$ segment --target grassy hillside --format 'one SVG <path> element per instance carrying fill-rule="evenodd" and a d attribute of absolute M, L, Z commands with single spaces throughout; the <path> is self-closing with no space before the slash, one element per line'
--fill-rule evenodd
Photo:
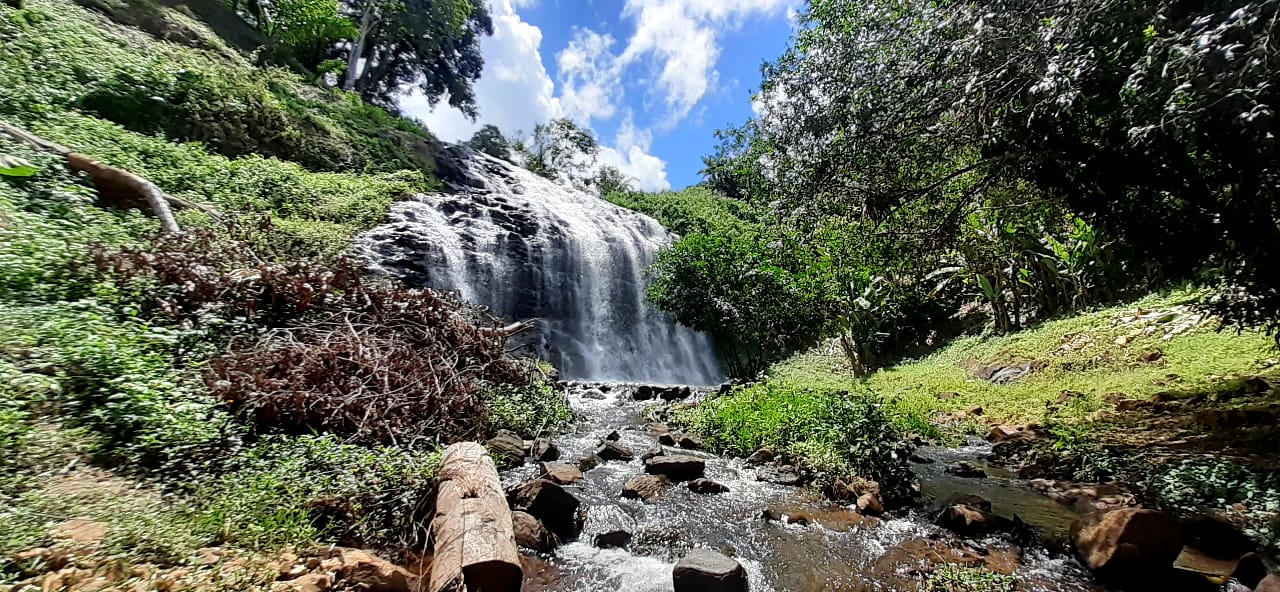
<path fill-rule="evenodd" d="M 215 207 L 220 218 L 182 211 L 183 236 L 157 238 L 158 222 L 138 211 L 109 208 L 86 179 L 69 173 L 59 158 L 0 137 L 0 154 L 26 159 L 37 171 L 32 177 L 0 177 L 0 533 L 0 584 L 40 580 L 70 561 L 117 588 L 263 589 L 277 576 L 274 557 L 288 547 L 341 543 L 401 552 L 424 546 L 439 445 L 508 427 L 528 435 L 565 425 L 569 411 L 532 365 L 496 358 L 480 371 L 436 365 L 446 401 L 420 397 L 422 408 L 386 400 L 389 419 L 341 425 L 341 406 L 351 393 L 364 380 L 421 381 L 415 356 L 469 347 L 469 365 L 503 350 L 479 335 L 461 303 L 358 279 L 340 258 L 354 233 L 381 222 L 391 202 L 406 193 L 433 189 L 436 142 L 422 126 L 362 103 L 350 94 L 322 89 L 286 70 L 268 67 L 219 36 L 179 2 L 28 0 L 22 10 L 0 3 L 0 120 L 146 178 L 174 196 Z M 326 342 L 333 312 L 361 327 Z M 91 542 L 67 535 L 88 520 Z M 435 329 L 413 336 L 399 331 L 425 323 Z M 420 421 L 402 419 L 406 408 L 425 412 Z"/>

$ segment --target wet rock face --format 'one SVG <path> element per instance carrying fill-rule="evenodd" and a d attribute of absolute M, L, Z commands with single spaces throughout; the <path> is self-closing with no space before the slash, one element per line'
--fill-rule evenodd
<path fill-rule="evenodd" d="M 551 361 L 568 379 L 627 380 L 658 384 L 716 385 L 723 379 L 708 338 L 677 325 L 646 302 L 644 270 L 672 236 L 654 220 L 578 191 L 563 187 L 523 169 L 463 147 L 452 146 L 439 159 L 449 187 L 446 193 L 416 196 L 393 205 L 388 222 L 359 236 L 355 251 L 376 270 L 398 277 L 410 284 L 457 292 L 463 300 L 486 306 L 508 320 L 539 319 L 537 334 L 529 340 L 540 356 Z M 657 396 L 679 398 L 679 390 Z"/>
<path fill-rule="evenodd" d="M 1183 544 L 1181 525 L 1176 518 L 1159 511 L 1142 509 L 1123 509 L 1107 512 L 1096 512 L 1084 517 L 1072 526 L 1071 541 L 1082 562 L 1092 571 L 1104 578 L 1119 581 L 1135 580 L 1144 574 L 1169 569 L 1180 554 Z"/>
<path fill-rule="evenodd" d="M 663 475 L 640 475 L 628 480 L 622 490 L 622 497 L 629 499 L 649 500 L 661 496 L 671 489 L 672 483 L 670 479 Z"/>
<path fill-rule="evenodd" d="M 558 538 L 552 533 L 536 518 L 526 512 L 514 511 L 512 516 L 515 538 L 518 545 L 541 553 L 547 553 L 553 551 L 559 544 Z"/>
<path fill-rule="evenodd" d="M 788 465 L 773 467 L 762 467 L 757 472 L 757 478 L 758 480 L 785 486 L 797 486 L 801 484 L 802 478 L 798 471 L 794 466 Z"/>
<path fill-rule="evenodd" d="M 537 519 L 552 532 L 564 540 L 572 539 L 579 532 L 578 517 L 579 500 L 560 486 L 548 480 L 532 480 L 521 484 L 508 493 L 508 502 L 512 510 L 525 512 Z"/>
<path fill-rule="evenodd" d="M 673 481 L 681 482 L 694 480 L 702 477 L 705 470 L 705 461 L 697 457 L 685 455 L 661 455 L 645 460 L 645 471 L 650 474 L 666 476 Z"/>
<path fill-rule="evenodd" d="M 748 588 L 748 578 L 745 570 L 739 562 L 716 552 L 705 549 L 693 549 L 677 563 L 673 571 L 674 592 L 746 592 Z"/>

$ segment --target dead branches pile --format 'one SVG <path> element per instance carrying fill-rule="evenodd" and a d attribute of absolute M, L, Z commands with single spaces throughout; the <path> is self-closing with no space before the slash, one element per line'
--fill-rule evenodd
<path fill-rule="evenodd" d="M 328 267 L 309 260 L 288 265 L 261 262 L 244 243 L 230 244 L 206 232 L 161 238 L 148 253 L 140 250 L 99 252 L 98 267 L 108 277 L 129 278 L 126 284 L 140 287 L 136 300 L 151 314 L 199 325 L 212 316 L 240 323 L 242 328 L 228 339 L 226 352 L 211 360 L 204 378 L 212 393 L 260 430 L 296 433 L 325 432 L 339 434 L 354 442 L 411 445 L 453 440 L 477 434 L 485 416 L 484 390 L 495 385 L 529 385 L 533 373 L 528 364 L 504 356 L 507 334 L 498 320 L 481 314 L 453 298 L 430 291 L 365 281 L 357 264 L 346 261 Z"/>

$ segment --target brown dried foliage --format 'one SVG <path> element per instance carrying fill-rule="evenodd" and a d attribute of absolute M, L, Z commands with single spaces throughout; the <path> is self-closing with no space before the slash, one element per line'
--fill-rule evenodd
<path fill-rule="evenodd" d="M 312 260 L 285 265 L 263 261 L 248 242 L 220 237 L 206 230 L 160 239 L 148 250 L 99 251 L 94 258 L 101 273 L 136 291 L 134 299 L 146 314 L 197 325 L 212 315 L 241 323 L 241 330 L 229 340 L 226 352 L 210 361 L 204 378 L 212 393 L 260 430 L 296 433 L 325 432 L 340 434 L 352 442 L 415 445 L 471 437 L 481 430 L 485 416 L 484 389 L 493 384 L 529 384 L 534 374 L 528 364 L 505 356 L 506 337 L 499 320 L 454 299 L 432 291 L 367 281 L 359 264 L 347 259 L 328 266 Z"/>

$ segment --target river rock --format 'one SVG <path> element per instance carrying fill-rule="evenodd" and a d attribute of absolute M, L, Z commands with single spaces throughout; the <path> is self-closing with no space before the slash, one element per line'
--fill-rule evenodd
<path fill-rule="evenodd" d="M 708 549 L 693 549 L 677 563 L 673 570 L 674 592 L 746 592 L 748 588 L 748 578 L 744 568 L 738 561 Z"/>
<path fill-rule="evenodd" d="M 705 478 L 700 478 L 692 480 L 688 484 L 688 489 L 694 493 L 705 494 L 712 494 L 728 492 L 729 488 L 724 485 Z"/>
<path fill-rule="evenodd" d="M 583 474 L 578 468 L 566 463 L 543 463 L 542 468 L 543 472 L 548 480 L 560 485 L 567 485 L 579 482 L 583 479 Z"/>
<path fill-rule="evenodd" d="M 630 542 L 632 538 L 632 534 L 624 530 L 612 530 L 596 535 L 593 539 L 593 546 L 604 549 L 613 548 L 621 548 L 627 546 Z"/>
<path fill-rule="evenodd" d="M 885 510 L 884 506 L 880 498 L 877 494 L 868 492 L 858 497 L 856 505 L 860 513 L 874 516 L 882 514 Z"/>
<path fill-rule="evenodd" d="M 909 458 L 910 462 L 918 464 L 931 464 L 935 462 L 935 460 L 931 458 L 922 455 L 918 453 L 912 453 Z"/>
<path fill-rule="evenodd" d="M 591 454 L 580 459 L 577 463 L 578 469 L 584 473 L 593 469 L 599 465 L 600 461 L 599 457 Z"/>
<path fill-rule="evenodd" d="M 981 468 L 967 461 L 959 461 L 948 466 L 945 470 L 946 473 L 960 477 L 967 478 L 983 478 L 987 477 L 987 473 Z"/>
<path fill-rule="evenodd" d="M 791 465 L 782 465 L 774 467 L 763 467 L 757 470 L 756 477 L 758 480 L 785 486 L 799 486 L 802 480 L 801 476 L 795 467 Z"/>
<path fill-rule="evenodd" d="M 654 457 L 664 454 L 664 448 L 659 445 L 654 445 L 643 453 L 640 458 L 643 460 L 647 460 Z"/>
<path fill-rule="evenodd" d="M 1254 590 L 1254 592 L 1280 592 L 1280 576 L 1273 574 L 1269 574 L 1259 582 L 1258 586 Z"/>
<path fill-rule="evenodd" d="M 688 481 L 702 477 L 705 470 L 705 461 L 697 457 L 686 455 L 667 455 L 663 454 L 649 459 L 645 461 L 645 469 L 647 473 L 655 475 L 664 475 L 675 482 Z"/>
<path fill-rule="evenodd" d="M 696 436 L 685 434 L 680 437 L 677 442 L 678 446 L 681 448 L 692 450 L 700 450 L 703 446 L 702 440 Z"/>
<path fill-rule="evenodd" d="M 759 465 L 774 461 L 775 455 L 771 449 L 763 448 L 756 451 L 746 458 L 746 463 L 750 465 Z"/>
<path fill-rule="evenodd" d="M 508 493 L 508 502 L 512 510 L 526 512 L 539 520 L 553 533 L 565 540 L 573 538 L 577 533 L 579 500 L 556 483 L 543 479 L 526 481 Z"/>
<path fill-rule="evenodd" d="M 523 463 L 525 456 L 524 440 L 513 432 L 506 430 L 499 430 L 498 434 L 485 443 L 497 465 L 501 467 L 508 467 L 517 466 Z"/>
<path fill-rule="evenodd" d="M 667 492 L 672 486 L 671 480 L 663 475 L 640 475 L 630 479 L 625 483 L 621 494 L 623 498 L 647 500 L 653 499 Z"/>
<path fill-rule="evenodd" d="M 658 444 L 665 446 L 677 446 L 677 438 L 675 434 L 669 433 L 665 433 L 658 436 Z"/>
<path fill-rule="evenodd" d="M 1260 583 L 1268 574 L 1265 564 L 1259 555 L 1253 552 L 1249 552 L 1240 557 L 1233 573 L 1231 574 L 1232 578 L 1238 581 L 1251 589 L 1257 588 Z"/>
<path fill-rule="evenodd" d="M 1077 520 L 1071 527 L 1071 542 L 1077 554 L 1086 566 L 1101 577 L 1119 580 L 1128 580 L 1153 571 L 1169 569 L 1181 552 L 1183 544 L 1181 527 L 1177 519 L 1163 512 L 1147 509 L 1128 508 L 1104 512 L 1095 512 Z"/>
<path fill-rule="evenodd" d="M 671 433 L 670 425 L 660 422 L 653 422 L 646 425 L 646 429 L 652 434 L 658 436 Z"/>
<path fill-rule="evenodd" d="M 531 448 L 531 457 L 536 461 L 542 462 L 559 460 L 560 450 L 553 444 L 549 438 L 538 438 L 533 441 Z"/>
<path fill-rule="evenodd" d="M 607 398 L 604 392 L 599 389 L 593 388 L 582 392 L 581 396 L 586 399 L 597 400 L 603 400 Z"/>
<path fill-rule="evenodd" d="M 1009 522 L 991 513 L 988 505 L 987 509 L 969 504 L 959 503 L 950 506 L 941 513 L 935 521 L 938 525 L 964 536 L 970 537 L 986 535 L 1006 529 L 1010 526 Z"/>
<path fill-rule="evenodd" d="M 609 433 L 605 438 L 606 441 L 615 442 L 620 441 L 621 437 L 620 433 L 616 430 Z"/>
<path fill-rule="evenodd" d="M 617 460 L 626 461 L 630 461 L 634 459 L 634 455 L 631 451 L 612 441 L 605 441 L 596 451 L 594 455 L 605 461 L 612 461 Z"/>
<path fill-rule="evenodd" d="M 670 387 L 663 390 L 658 394 L 660 398 L 667 401 L 671 401 L 685 399 L 691 396 L 692 390 L 687 386 L 683 386 L 681 387 Z"/>
<path fill-rule="evenodd" d="M 518 545 L 542 553 L 548 553 L 554 550 L 559 544 L 558 538 L 552 533 L 535 517 L 525 512 L 519 511 L 513 511 L 512 516 L 515 538 Z"/>
<path fill-rule="evenodd" d="M 998 443 L 1019 440 L 1034 440 L 1039 438 L 1043 435 L 1043 431 L 1039 426 L 1033 425 L 1022 425 L 1000 424 L 992 427 L 989 432 L 986 438 L 989 442 Z"/>
<path fill-rule="evenodd" d="M 354 585 L 373 592 L 408 592 L 418 589 L 419 583 L 418 576 L 381 558 L 361 550 L 345 548 L 336 548 L 330 554 L 330 558 L 335 560 L 337 578 L 347 585 Z"/>

